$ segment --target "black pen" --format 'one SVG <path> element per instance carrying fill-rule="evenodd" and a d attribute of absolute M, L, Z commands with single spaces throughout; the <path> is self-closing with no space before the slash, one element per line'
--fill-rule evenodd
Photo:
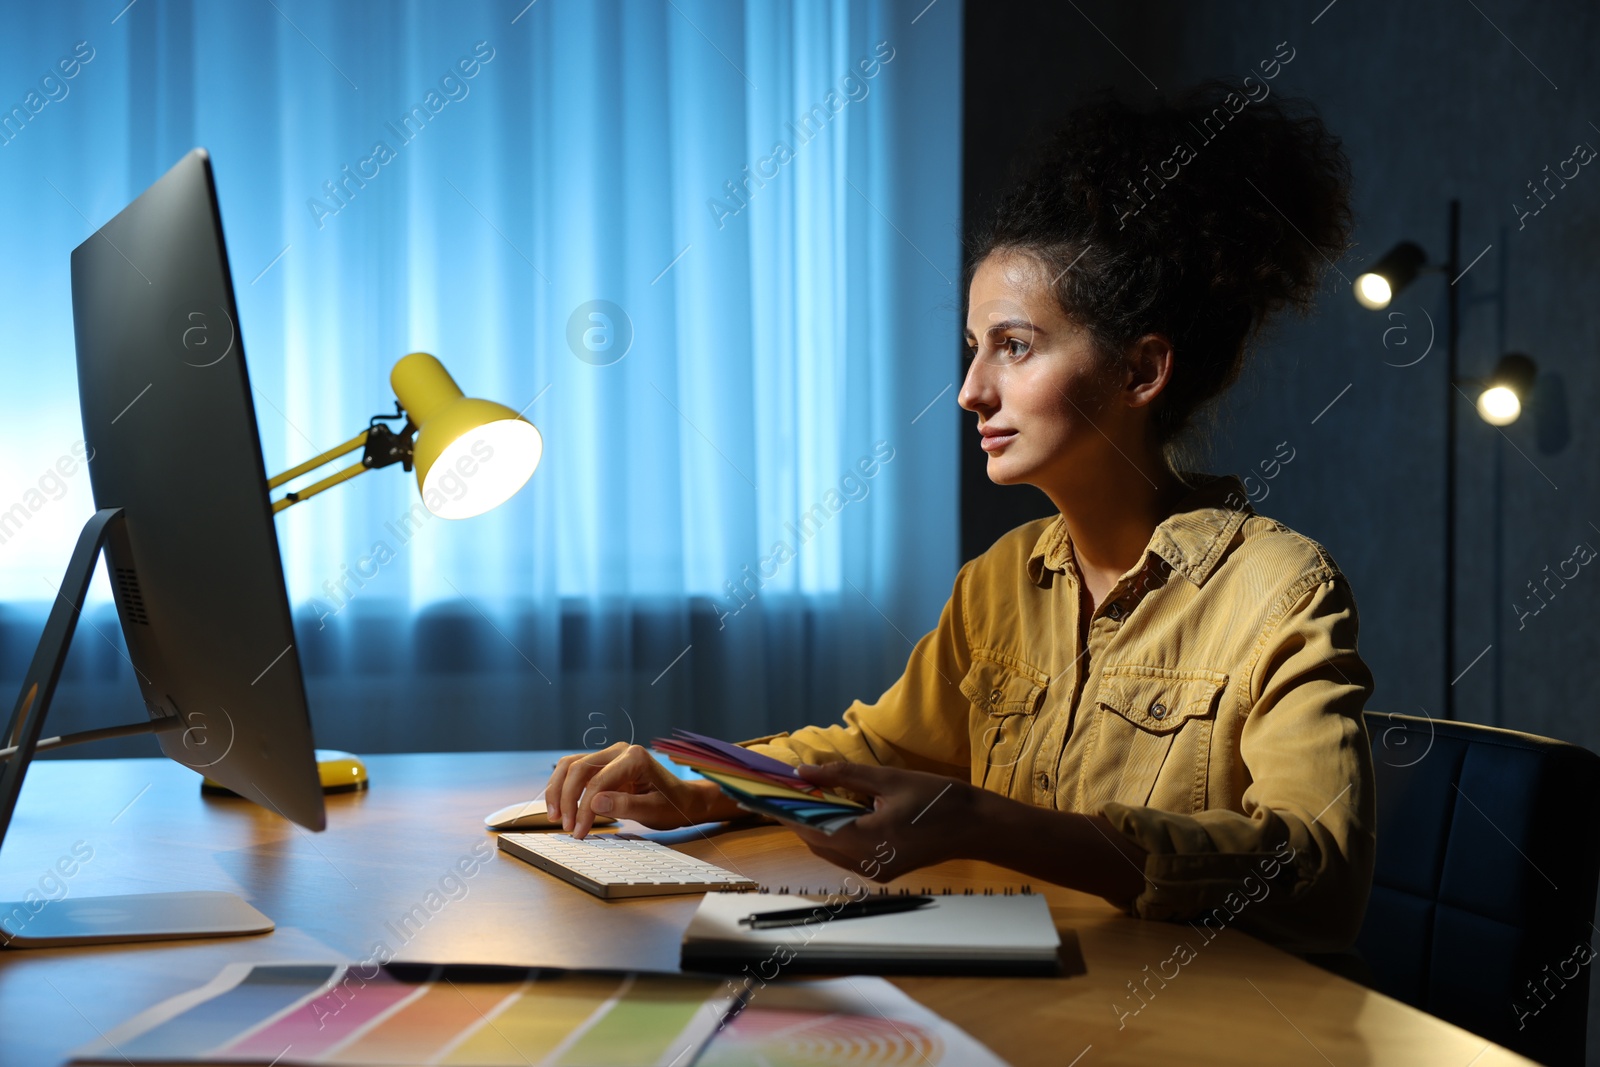
<path fill-rule="evenodd" d="M 751 930 L 800 925 L 816 922 L 889 914 L 913 910 L 935 902 L 932 896 L 916 895 L 869 898 L 849 903 L 830 913 L 824 901 L 811 907 L 755 913 L 738 920 L 740 924 L 749 926 Z"/>

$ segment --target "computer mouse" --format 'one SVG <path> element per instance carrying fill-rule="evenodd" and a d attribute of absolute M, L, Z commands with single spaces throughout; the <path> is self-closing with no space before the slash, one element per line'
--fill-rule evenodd
<path fill-rule="evenodd" d="M 562 824 L 558 821 L 553 822 L 548 818 L 545 799 L 541 798 L 507 806 L 488 815 L 484 821 L 487 828 L 494 830 L 536 830 L 541 829 L 562 830 Z M 594 826 L 609 825 L 617 821 L 607 816 L 595 815 Z"/>

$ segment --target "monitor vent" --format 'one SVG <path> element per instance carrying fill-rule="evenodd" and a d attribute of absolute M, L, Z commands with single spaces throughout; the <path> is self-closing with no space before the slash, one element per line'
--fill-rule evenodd
<path fill-rule="evenodd" d="M 116 571 L 117 590 L 124 614 L 129 621 L 147 626 L 149 622 L 136 575 L 132 569 L 118 567 Z"/>

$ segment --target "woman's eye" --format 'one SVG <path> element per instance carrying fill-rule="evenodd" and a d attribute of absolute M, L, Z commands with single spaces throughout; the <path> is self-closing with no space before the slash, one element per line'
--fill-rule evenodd
<path fill-rule="evenodd" d="M 990 354 L 987 358 L 991 360 L 1012 360 L 1019 359 L 1029 354 L 1031 346 L 1027 341 L 1020 338 L 1004 338 L 990 350 Z M 965 346 L 965 359 L 969 363 L 979 355 L 980 348 L 978 344 L 968 342 Z"/>

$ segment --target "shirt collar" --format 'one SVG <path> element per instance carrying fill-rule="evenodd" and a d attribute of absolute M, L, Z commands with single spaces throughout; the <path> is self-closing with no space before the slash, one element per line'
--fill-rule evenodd
<path fill-rule="evenodd" d="M 1156 527 L 1141 559 L 1153 552 L 1196 585 L 1201 587 L 1220 562 L 1239 527 L 1253 513 L 1243 484 L 1235 475 L 1215 475 L 1185 472 L 1180 475 L 1193 488 L 1179 503 L 1173 514 Z M 1063 517 L 1059 515 L 1042 531 L 1026 564 L 1031 581 L 1042 585 L 1044 569 L 1071 575 L 1071 540 Z"/>

